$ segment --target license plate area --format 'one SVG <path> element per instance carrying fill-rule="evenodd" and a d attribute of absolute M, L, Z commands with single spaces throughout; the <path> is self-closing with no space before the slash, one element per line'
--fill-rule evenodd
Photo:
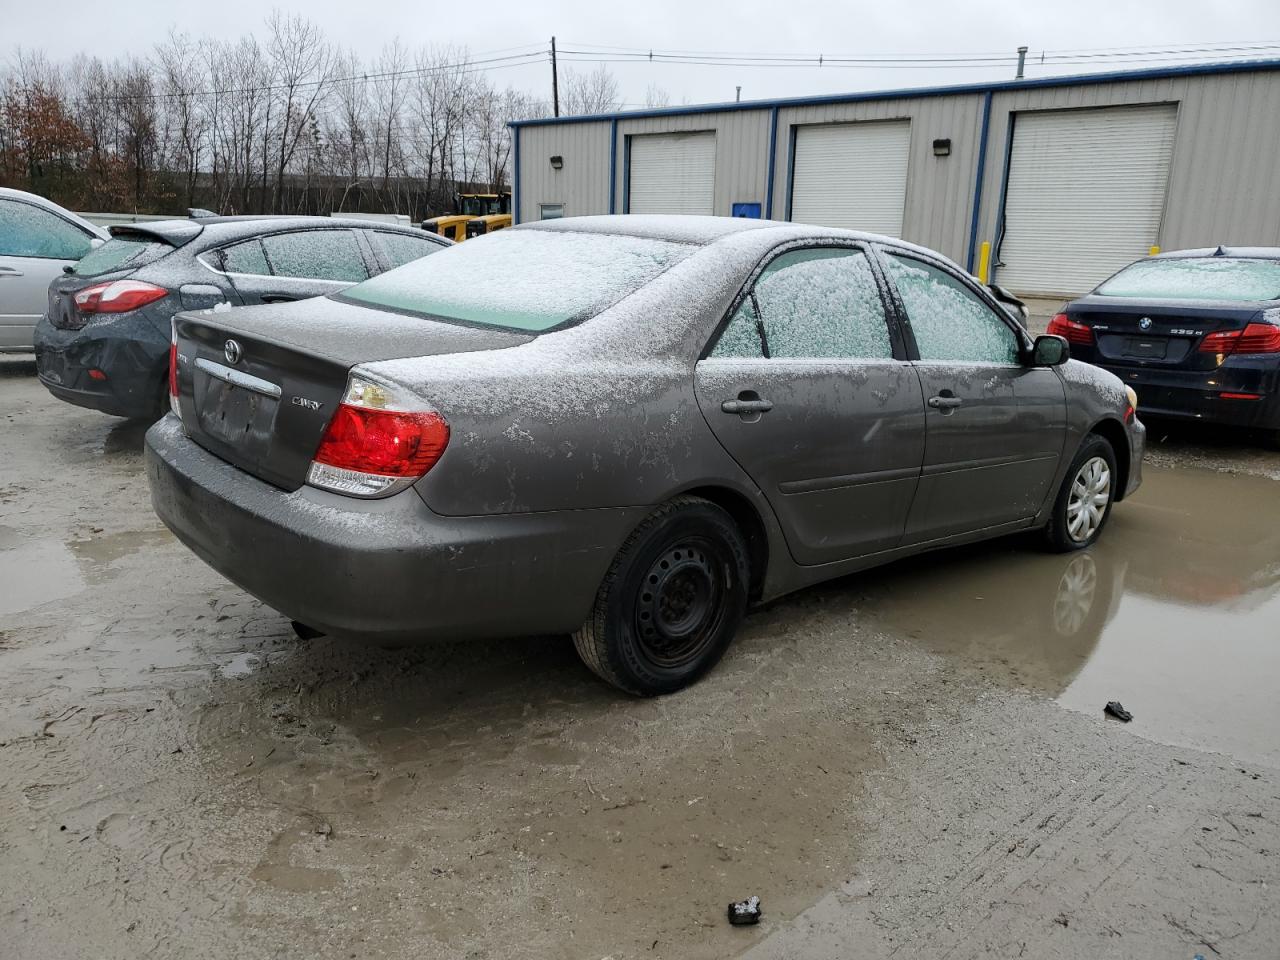
<path fill-rule="evenodd" d="M 1157 359 L 1161 360 L 1166 359 L 1168 340 L 1136 337 L 1131 337 L 1126 339 L 1123 350 L 1123 356 L 1141 359 Z"/>
<path fill-rule="evenodd" d="M 235 450 L 238 455 L 246 460 L 259 462 L 265 459 L 270 450 L 279 398 L 201 372 L 196 378 L 194 394 L 199 430 L 208 437 Z"/>

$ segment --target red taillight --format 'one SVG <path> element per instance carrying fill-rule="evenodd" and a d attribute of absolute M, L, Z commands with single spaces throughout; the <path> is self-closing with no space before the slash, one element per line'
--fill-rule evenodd
<path fill-rule="evenodd" d="M 1262 399 L 1262 395 L 1250 393 L 1223 392 L 1219 394 L 1220 399 L 1237 400 L 1257 400 Z"/>
<path fill-rule="evenodd" d="M 95 381 L 102 382 L 108 380 L 108 375 L 100 369 L 96 368 L 90 368 L 88 371 L 89 378 Z"/>
<path fill-rule="evenodd" d="M 1072 320 L 1064 313 L 1059 313 L 1052 318 L 1046 329 L 1046 334 L 1061 336 L 1071 344 L 1092 345 L 1094 341 L 1093 329 L 1087 325 Z"/>
<path fill-rule="evenodd" d="M 345 470 L 385 477 L 405 478 L 422 476 L 437 462 L 448 443 L 449 429 L 444 420 L 435 412 L 410 412 L 373 409 L 342 403 L 338 407 L 322 439 L 314 459 L 319 463 Z"/>
<path fill-rule="evenodd" d="M 169 350 L 168 385 L 169 395 L 174 398 L 177 398 L 179 393 L 177 363 L 178 348 L 176 340 L 171 342 Z"/>
<path fill-rule="evenodd" d="M 1280 353 L 1280 327 L 1272 324 L 1253 322 L 1241 330 L 1216 331 L 1205 335 L 1198 348 L 1199 352 L 1219 354 L 1261 354 Z"/>
<path fill-rule="evenodd" d="M 90 286 L 74 294 L 74 300 L 81 314 L 121 313 L 137 309 L 167 296 L 169 291 L 164 288 L 137 280 L 120 280 Z"/>

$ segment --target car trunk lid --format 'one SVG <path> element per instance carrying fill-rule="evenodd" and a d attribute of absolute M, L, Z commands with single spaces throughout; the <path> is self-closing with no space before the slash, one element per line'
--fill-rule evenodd
<path fill-rule="evenodd" d="M 1224 356 L 1201 348 L 1207 336 L 1225 331 L 1242 329 L 1261 314 L 1259 305 L 1238 303 L 1204 304 L 1118 303 L 1110 298 L 1097 298 L 1101 302 L 1077 301 L 1068 308 L 1069 319 L 1089 325 L 1094 333 L 1095 361 L 1104 365 L 1141 366 L 1188 370 L 1211 370 L 1220 365 Z"/>
<path fill-rule="evenodd" d="M 526 343 L 533 336 L 494 329 L 479 329 L 319 299 L 232 310 L 177 314 L 174 321 L 177 340 L 181 418 L 189 436 L 208 451 L 261 479 L 290 491 L 300 487 L 326 428 L 344 393 L 351 368 L 357 364 L 401 358 L 498 349 Z"/>

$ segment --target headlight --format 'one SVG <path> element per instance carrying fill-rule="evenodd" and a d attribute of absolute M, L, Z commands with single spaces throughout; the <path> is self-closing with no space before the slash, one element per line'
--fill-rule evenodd
<path fill-rule="evenodd" d="M 1125 388 L 1129 404 L 1132 409 L 1136 411 L 1138 404 L 1138 397 L 1136 392 L 1130 385 L 1125 385 Z"/>

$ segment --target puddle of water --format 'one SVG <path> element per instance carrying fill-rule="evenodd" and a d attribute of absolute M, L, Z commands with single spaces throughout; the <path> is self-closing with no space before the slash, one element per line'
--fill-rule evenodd
<path fill-rule="evenodd" d="M 12 615 L 52 601 L 72 597 L 86 586 L 75 559 L 63 543 L 53 540 L 28 538 L 12 527 L 0 527 L 0 616 Z"/>
<path fill-rule="evenodd" d="M 228 678 L 241 678 L 251 675 L 259 665 L 261 659 L 256 653 L 244 652 L 237 655 L 227 662 L 219 667 L 219 671 L 222 676 Z"/>
<path fill-rule="evenodd" d="M 864 609 L 882 629 L 906 634 L 933 651 L 962 659 L 998 679 L 1047 693 L 1069 708 L 1099 715 L 1108 700 L 1119 700 L 1136 716 L 1129 728 L 1157 740 L 1224 752 L 1243 760 L 1280 764 L 1280 634 L 1280 510 L 1276 506 L 1280 489 L 1274 481 L 1194 470 L 1147 469 L 1145 484 L 1133 500 L 1117 506 L 1102 541 L 1086 552 L 1068 555 L 1039 554 L 1029 542 L 1011 541 L 940 553 L 866 575 Z"/>
<path fill-rule="evenodd" d="M 159 528 L 142 531 L 124 531 L 119 533 L 96 536 L 89 539 L 69 541 L 67 545 L 77 558 L 88 562 L 89 566 L 109 564 L 150 547 L 172 542 L 174 538 L 166 529 Z"/>

